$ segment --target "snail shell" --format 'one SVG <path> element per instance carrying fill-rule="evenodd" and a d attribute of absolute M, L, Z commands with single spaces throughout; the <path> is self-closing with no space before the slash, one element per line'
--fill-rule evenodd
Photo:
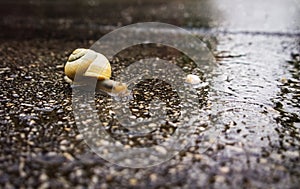
<path fill-rule="evenodd" d="M 74 50 L 68 59 L 68 60 L 65 66 L 65 72 L 66 76 L 70 78 L 72 80 L 74 80 L 76 74 L 78 74 L 81 76 L 91 77 L 95 77 L 99 80 L 103 80 L 108 79 L 111 77 L 111 67 L 109 62 L 105 56 L 92 50 L 88 49 L 79 48 L 75 50 Z"/>
<path fill-rule="evenodd" d="M 82 77 L 88 77 L 97 78 L 96 90 L 100 90 L 108 93 L 112 95 L 116 95 L 121 94 L 123 95 L 128 93 L 127 85 L 123 83 L 111 80 L 110 81 L 111 73 L 111 66 L 108 60 L 105 56 L 90 49 L 78 48 L 72 52 L 72 53 L 69 57 L 64 70 L 67 77 L 66 81 L 74 83 L 75 74 Z"/>

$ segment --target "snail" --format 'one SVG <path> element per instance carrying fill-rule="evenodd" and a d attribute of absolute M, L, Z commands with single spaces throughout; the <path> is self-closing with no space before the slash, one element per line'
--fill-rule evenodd
<path fill-rule="evenodd" d="M 84 82 L 84 79 L 93 78 L 97 78 L 96 90 L 103 91 L 113 96 L 122 96 L 130 94 L 128 90 L 126 84 L 116 81 L 110 79 L 111 75 L 111 66 L 107 58 L 102 54 L 89 49 L 79 48 L 74 50 L 68 59 L 64 69 L 66 75 L 65 80 L 69 83 L 74 83 L 75 75 L 80 77 Z"/>
<path fill-rule="evenodd" d="M 116 81 L 110 79 L 111 75 L 111 66 L 107 58 L 102 54 L 94 51 L 90 49 L 79 48 L 74 50 L 68 59 L 64 69 L 65 73 L 65 80 L 69 83 L 74 84 L 75 76 L 79 76 L 81 81 L 86 82 L 83 84 L 90 84 L 84 79 L 93 78 L 97 78 L 96 90 L 103 91 L 113 96 L 128 96 L 130 93 L 127 84 Z M 200 83 L 201 83 L 201 79 L 196 75 L 188 74 L 185 79 L 185 83 L 197 89 Z M 81 84 L 77 82 L 76 84 Z"/>

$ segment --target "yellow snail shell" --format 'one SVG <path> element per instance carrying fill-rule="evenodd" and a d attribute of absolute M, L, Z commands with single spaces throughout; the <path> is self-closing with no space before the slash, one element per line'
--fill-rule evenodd
<path fill-rule="evenodd" d="M 127 85 L 123 83 L 111 80 L 110 81 L 111 73 L 111 66 L 108 60 L 105 56 L 90 49 L 79 48 L 74 50 L 69 57 L 64 69 L 66 76 L 67 76 L 66 81 L 70 82 L 74 82 L 75 75 L 86 77 L 90 77 L 97 78 L 97 84 L 96 89 L 112 94 L 112 95 L 121 93 L 123 94 L 128 93 Z"/>
<path fill-rule="evenodd" d="M 65 66 L 65 73 L 70 79 L 74 80 L 74 78 L 76 74 L 80 74 L 83 76 L 92 77 L 96 77 L 100 80 L 109 79 L 111 76 L 111 67 L 109 62 L 105 56 L 92 50 L 88 49 L 79 48 L 75 50 L 74 50 L 68 59 L 68 60 Z"/>

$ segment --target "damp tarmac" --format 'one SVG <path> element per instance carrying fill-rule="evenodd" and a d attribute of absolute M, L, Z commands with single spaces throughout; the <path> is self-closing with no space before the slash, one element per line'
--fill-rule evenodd
<path fill-rule="evenodd" d="M 130 1 L 126 2 L 108 1 L 67 2 L 49 1 L 24 1 L 1 2 L 0 41 L 0 188 L 256 188 L 298 188 L 300 184 L 300 114 L 299 43 L 300 33 L 299 16 L 300 4 L 293 0 L 285 1 L 201 1 Z M 169 83 L 157 78 L 146 79 L 141 82 L 135 81 L 132 85 L 132 99 L 127 99 L 130 118 L 119 117 L 124 103 L 102 93 L 96 93 L 93 103 L 96 109 L 90 112 L 96 114 L 108 136 L 119 142 L 125 150 L 137 147 L 151 147 L 173 135 L 177 132 L 181 114 L 187 109 L 197 110 L 201 116 L 192 124 L 194 131 L 188 134 L 188 144 L 176 154 L 160 164 L 144 168 L 129 168 L 116 165 L 100 157 L 87 144 L 86 137 L 93 132 L 83 133 L 82 126 L 91 125 L 86 114 L 82 114 L 82 125 L 75 119 L 82 106 L 76 106 L 71 85 L 64 80 L 64 64 L 72 51 L 79 47 L 89 48 L 103 35 L 121 26 L 142 21 L 156 21 L 170 23 L 184 28 L 194 36 L 204 41 L 211 51 L 216 63 L 210 73 L 206 73 L 196 68 L 193 61 L 174 48 L 151 45 L 142 45 L 125 49 L 111 60 L 113 79 L 126 79 L 134 71 L 127 72 L 126 68 L 136 61 L 145 62 L 146 58 L 159 58 L 182 69 L 182 74 L 191 73 L 199 75 L 204 84 L 193 92 L 193 100 L 181 105 L 180 92 L 176 92 Z M 111 149 L 103 148 L 96 152 L 104 153 L 114 161 L 122 162 L 126 157 L 119 155 Z M 151 122 L 146 126 L 137 124 L 145 120 L 154 119 L 157 111 L 167 117 L 165 122 Z M 147 134 L 140 135 L 123 127 L 128 121 L 137 125 L 137 131 L 147 130 Z M 167 154 L 171 148 L 155 147 L 156 154 Z M 167 70 L 160 75 L 167 75 L 171 82 L 176 75 Z M 96 147 L 109 146 L 107 141 L 98 140 Z M 192 110 L 187 116 L 191 121 L 194 114 Z M 138 162 L 125 160 L 130 166 Z M 152 158 L 145 158 L 145 162 L 151 162 Z M 115 155 L 110 157 L 110 149 Z M 182 85 L 183 92 L 187 89 Z"/>

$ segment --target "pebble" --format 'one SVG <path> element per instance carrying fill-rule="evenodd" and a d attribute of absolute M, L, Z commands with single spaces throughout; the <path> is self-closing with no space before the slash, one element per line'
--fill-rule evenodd
<path fill-rule="evenodd" d="M 56 113 L 59 114 L 65 113 L 64 112 L 64 110 L 62 109 L 58 109 Z"/>
<path fill-rule="evenodd" d="M 66 151 L 68 148 L 65 146 L 60 146 L 59 149 L 63 151 Z"/>
<path fill-rule="evenodd" d="M 215 177 L 215 181 L 217 182 L 221 182 L 220 183 L 225 181 L 225 177 L 224 176 L 216 175 Z"/>
<path fill-rule="evenodd" d="M 154 147 L 157 152 L 163 155 L 166 155 L 167 153 L 167 151 L 164 147 L 160 146 L 159 147 L 158 145 Z"/>
<path fill-rule="evenodd" d="M 220 167 L 220 172 L 225 174 L 229 172 L 230 171 L 229 167 Z"/>
<path fill-rule="evenodd" d="M 38 187 L 41 189 L 45 189 L 49 188 L 50 185 L 49 182 L 44 182 Z"/>
<path fill-rule="evenodd" d="M 151 128 L 156 128 L 157 126 L 157 124 L 153 123 L 151 123 L 147 126 Z"/>
<path fill-rule="evenodd" d="M 33 107 L 34 107 L 34 105 L 25 103 L 21 103 L 22 106 Z"/>
<path fill-rule="evenodd" d="M 45 182 L 48 178 L 48 177 L 45 173 L 42 173 L 39 178 L 39 180 L 43 182 L 44 180 Z"/>
<path fill-rule="evenodd" d="M 78 140 L 82 140 L 83 139 L 83 135 L 81 134 L 79 134 L 75 136 L 75 139 Z"/>
<path fill-rule="evenodd" d="M 157 180 L 157 174 L 153 173 L 150 175 L 150 178 L 151 182 L 156 182 Z"/>
<path fill-rule="evenodd" d="M 12 70 L 8 67 L 2 67 L 4 68 L 0 68 L 0 71 L 8 71 Z"/>
<path fill-rule="evenodd" d="M 134 115 L 129 116 L 130 119 L 134 119 L 138 118 Z"/>
<path fill-rule="evenodd" d="M 137 179 L 133 178 L 132 177 L 129 181 L 129 184 L 132 186 L 136 186 L 138 182 Z"/>
<path fill-rule="evenodd" d="M 284 152 L 284 155 L 291 158 L 297 158 L 298 157 L 299 159 L 300 155 L 300 152 L 296 150 L 297 151 L 293 151 L 289 150 L 289 151 Z"/>
<path fill-rule="evenodd" d="M 74 157 L 69 153 L 65 152 L 64 154 L 63 152 L 63 155 L 67 160 L 72 161 L 74 160 Z"/>
<path fill-rule="evenodd" d="M 259 159 L 260 163 L 265 164 L 268 162 L 266 158 L 261 158 Z"/>
<path fill-rule="evenodd" d="M 69 144 L 69 141 L 65 139 L 60 142 L 61 145 L 65 145 Z"/>
<path fill-rule="evenodd" d="M 186 76 L 185 82 L 189 84 L 196 85 L 201 83 L 201 80 L 197 75 L 189 74 Z"/>
<path fill-rule="evenodd" d="M 12 96 L 16 98 L 20 97 L 19 96 L 18 94 L 14 93 Z"/>

